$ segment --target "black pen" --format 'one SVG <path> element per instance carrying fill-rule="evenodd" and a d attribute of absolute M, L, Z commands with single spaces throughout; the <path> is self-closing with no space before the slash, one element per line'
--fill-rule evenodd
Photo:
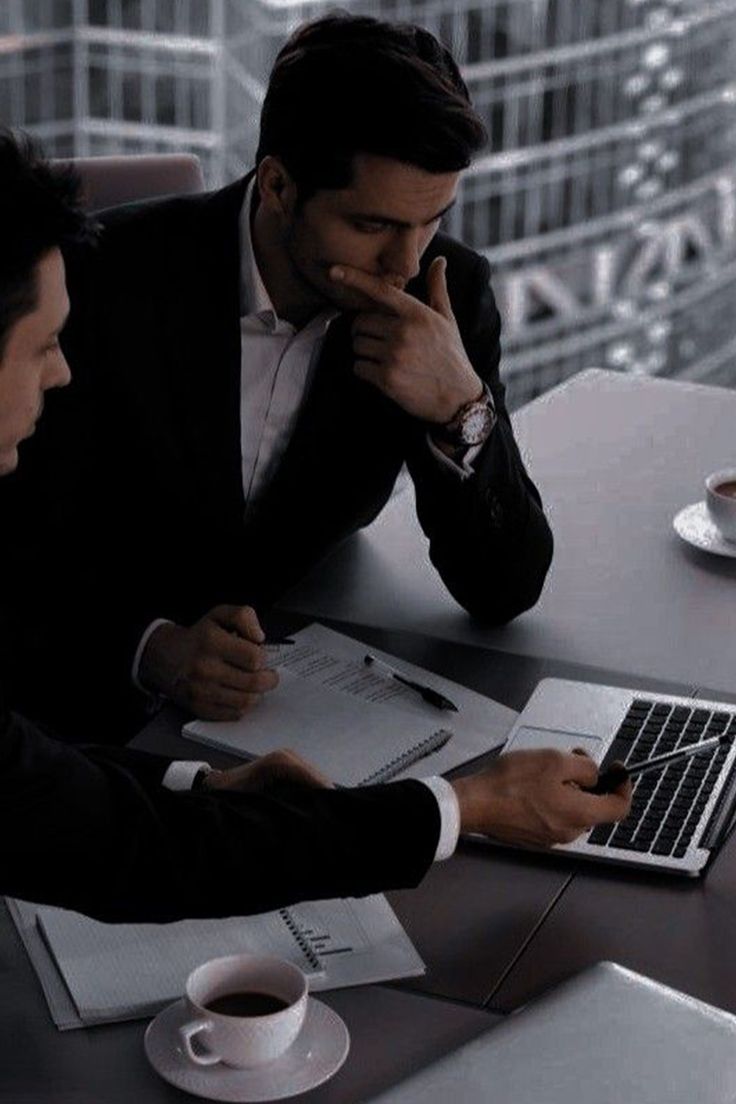
<path fill-rule="evenodd" d="M 442 694 L 432 688 L 410 679 L 398 672 L 385 662 L 369 653 L 364 656 L 364 663 L 369 666 L 376 666 L 390 677 L 418 693 L 425 701 L 439 709 L 458 712 L 460 708 Z"/>
<path fill-rule="evenodd" d="M 278 647 L 288 645 L 292 645 L 296 643 L 292 638 L 271 638 L 264 640 L 261 644 L 262 647 Z"/>
<path fill-rule="evenodd" d="M 730 742 L 731 736 L 724 733 L 693 744 L 685 745 L 647 760 L 639 760 L 626 765 L 612 765 L 600 774 L 596 786 L 591 788 L 589 792 L 597 794 L 609 793 L 629 777 L 663 768 L 693 756 L 713 750 L 723 742 Z"/>

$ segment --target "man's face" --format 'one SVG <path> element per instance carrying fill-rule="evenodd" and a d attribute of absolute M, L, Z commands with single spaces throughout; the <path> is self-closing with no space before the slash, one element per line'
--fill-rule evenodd
<path fill-rule="evenodd" d="M 401 290 L 418 273 L 420 259 L 438 228 L 441 217 L 454 203 L 460 173 L 431 173 L 406 163 L 375 155 L 359 154 L 353 160 L 353 179 L 348 188 L 318 191 L 300 208 L 293 204 L 283 243 L 290 261 L 292 273 L 303 285 L 305 292 L 324 300 L 339 310 L 362 309 L 367 303 L 354 291 L 341 287 L 330 280 L 328 273 L 331 266 L 343 263 L 380 277 Z"/>
<path fill-rule="evenodd" d="M 0 364 L 0 476 L 13 471 L 18 464 L 18 444 L 32 434 L 43 407 L 43 394 L 49 388 L 67 385 L 70 378 L 68 366 L 59 345 L 58 337 L 69 313 L 69 302 L 66 290 L 64 265 L 60 250 L 54 249 L 42 257 L 35 269 L 37 301 L 35 308 L 13 324 L 7 336 Z"/>

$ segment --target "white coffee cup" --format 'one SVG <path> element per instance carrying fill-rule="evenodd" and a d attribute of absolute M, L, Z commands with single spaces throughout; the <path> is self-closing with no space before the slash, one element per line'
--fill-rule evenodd
<path fill-rule="evenodd" d="M 708 476 L 705 482 L 706 486 L 706 502 L 708 511 L 712 520 L 724 538 L 730 541 L 736 541 L 736 497 L 721 492 L 717 489 L 726 484 L 736 484 L 736 467 L 715 472 Z"/>
<path fill-rule="evenodd" d="M 246 954 L 240 954 L 211 960 L 199 966 L 190 974 L 186 984 L 186 1000 L 193 1018 L 178 1029 L 189 1060 L 200 1066 L 210 1066 L 220 1062 L 236 1068 L 250 1068 L 271 1062 L 287 1050 L 297 1037 L 304 1023 L 308 997 L 307 978 L 298 967 L 282 959 Z M 275 1012 L 254 1015 L 226 1014 L 209 1007 L 220 998 L 244 993 L 251 994 L 265 994 L 284 1002 L 285 1007 Z M 199 1047 L 196 1051 L 191 1044 L 195 1036 L 199 1036 Z"/>

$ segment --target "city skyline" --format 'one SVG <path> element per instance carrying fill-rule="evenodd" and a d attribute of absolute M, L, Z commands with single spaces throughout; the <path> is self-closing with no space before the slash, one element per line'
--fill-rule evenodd
<path fill-rule="evenodd" d="M 490 135 L 489 147 L 468 170 L 446 229 L 489 258 L 504 325 L 503 373 L 514 407 L 586 366 L 735 385 L 736 322 L 730 305 L 736 295 L 736 0 L 600 0 L 583 6 L 575 0 L 376 0 L 344 0 L 341 6 L 353 12 L 422 22 L 451 47 Z M 292 28 L 335 7 L 321 0 L 10 0 L 0 8 L 0 120 L 33 133 L 51 157 L 190 150 L 200 156 L 208 186 L 220 186 L 252 167 L 259 111 L 274 56 Z"/>

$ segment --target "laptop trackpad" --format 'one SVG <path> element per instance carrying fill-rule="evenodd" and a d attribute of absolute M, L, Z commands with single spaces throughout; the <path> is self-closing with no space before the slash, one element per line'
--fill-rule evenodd
<path fill-rule="evenodd" d="M 504 751 L 528 749 L 554 748 L 564 751 L 570 751 L 574 748 L 579 748 L 585 751 L 597 762 L 603 758 L 608 741 L 588 734 L 584 734 L 526 726 L 521 726 L 506 745 Z"/>

